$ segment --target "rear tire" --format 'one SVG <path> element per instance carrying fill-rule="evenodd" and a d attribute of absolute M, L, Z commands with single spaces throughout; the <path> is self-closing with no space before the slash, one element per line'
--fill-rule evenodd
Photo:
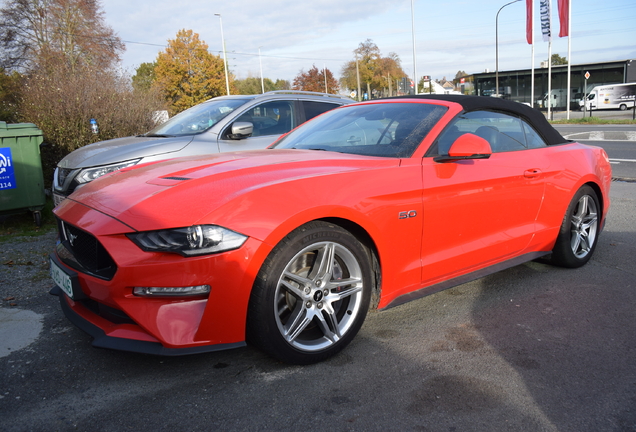
<path fill-rule="evenodd" d="M 550 263 L 567 268 L 579 268 L 589 261 L 594 252 L 600 232 L 600 216 L 599 211 L 601 207 L 596 193 L 591 187 L 586 185 L 580 188 L 574 196 L 567 210 L 550 259 Z"/>
<path fill-rule="evenodd" d="M 336 354 L 349 344 L 361 327 L 368 311 L 373 280 L 369 250 L 350 233 L 339 226 L 325 222 L 315 221 L 302 226 L 290 233 L 274 248 L 264 263 L 255 281 L 248 309 L 247 340 L 274 357 L 291 364 L 309 364 L 322 361 Z"/>

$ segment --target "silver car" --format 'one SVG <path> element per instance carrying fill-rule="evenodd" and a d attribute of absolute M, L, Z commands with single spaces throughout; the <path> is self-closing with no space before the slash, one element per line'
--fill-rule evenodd
<path fill-rule="evenodd" d="M 280 136 L 302 123 L 324 112 L 354 101 L 340 96 L 320 93 L 293 91 L 275 91 L 258 95 L 217 97 L 195 106 L 179 114 L 145 134 L 99 142 L 82 147 L 72 152 L 59 162 L 54 174 L 53 189 L 54 203 L 58 204 L 80 186 L 110 172 L 136 164 L 177 157 L 241 150 L 265 148 Z"/>

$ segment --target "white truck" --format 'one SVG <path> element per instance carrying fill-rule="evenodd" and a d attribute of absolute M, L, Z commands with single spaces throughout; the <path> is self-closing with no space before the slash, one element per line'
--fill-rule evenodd
<path fill-rule="evenodd" d="M 617 84 L 597 86 L 593 88 L 585 98 L 579 102 L 581 109 L 593 110 L 604 109 L 616 109 L 625 110 L 634 106 L 636 95 L 636 83 L 626 83 L 622 84 Z"/>
<path fill-rule="evenodd" d="M 546 92 L 542 97 L 542 98 L 536 101 L 536 105 L 540 108 L 547 108 L 549 103 L 551 108 L 565 109 L 567 106 L 567 89 L 552 89 L 550 93 L 550 98 Z M 581 98 L 581 94 L 578 88 L 572 88 L 570 92 L 570 109 L 578 109 Z"/>

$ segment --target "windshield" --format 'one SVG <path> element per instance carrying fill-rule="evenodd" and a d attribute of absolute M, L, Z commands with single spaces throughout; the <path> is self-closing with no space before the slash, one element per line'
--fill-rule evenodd
<path fill-rule="evenodd" d="M 349 106 L 342 107 L 328 112 L 293 131 L 276 144 L 274 148 L 321 150 L 372 156 L 391 157 L 410 157 L 431 129 L 447 111 L 446 107 L 433 104 L 415 103 L 388 102 L 383 103 Z"/>
<path fill-rule="evenodd" d="M 202 103 L 182 112 L 148 132 L 145 136 L 180 136 L 198 134 L 206 131 L 239 107 L 245 104 L 249 100 L 243 99 L 221 99 Z"/>

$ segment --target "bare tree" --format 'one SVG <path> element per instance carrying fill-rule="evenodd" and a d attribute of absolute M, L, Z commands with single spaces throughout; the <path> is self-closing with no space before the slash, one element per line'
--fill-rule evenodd
<path fill-rule="evenodd" d="M 119 55 L 125 48 L 120 38 L 116 36 L 113 30 L 105 24 L 99 0 L 7 0 L 4 7 L 0 9 L 0 63 L 7 70 L 31 71 L 51 57 L 62 57 L 72 68 L 81 62 L 102 68 L 109 68 L 119 61 Z"/>

